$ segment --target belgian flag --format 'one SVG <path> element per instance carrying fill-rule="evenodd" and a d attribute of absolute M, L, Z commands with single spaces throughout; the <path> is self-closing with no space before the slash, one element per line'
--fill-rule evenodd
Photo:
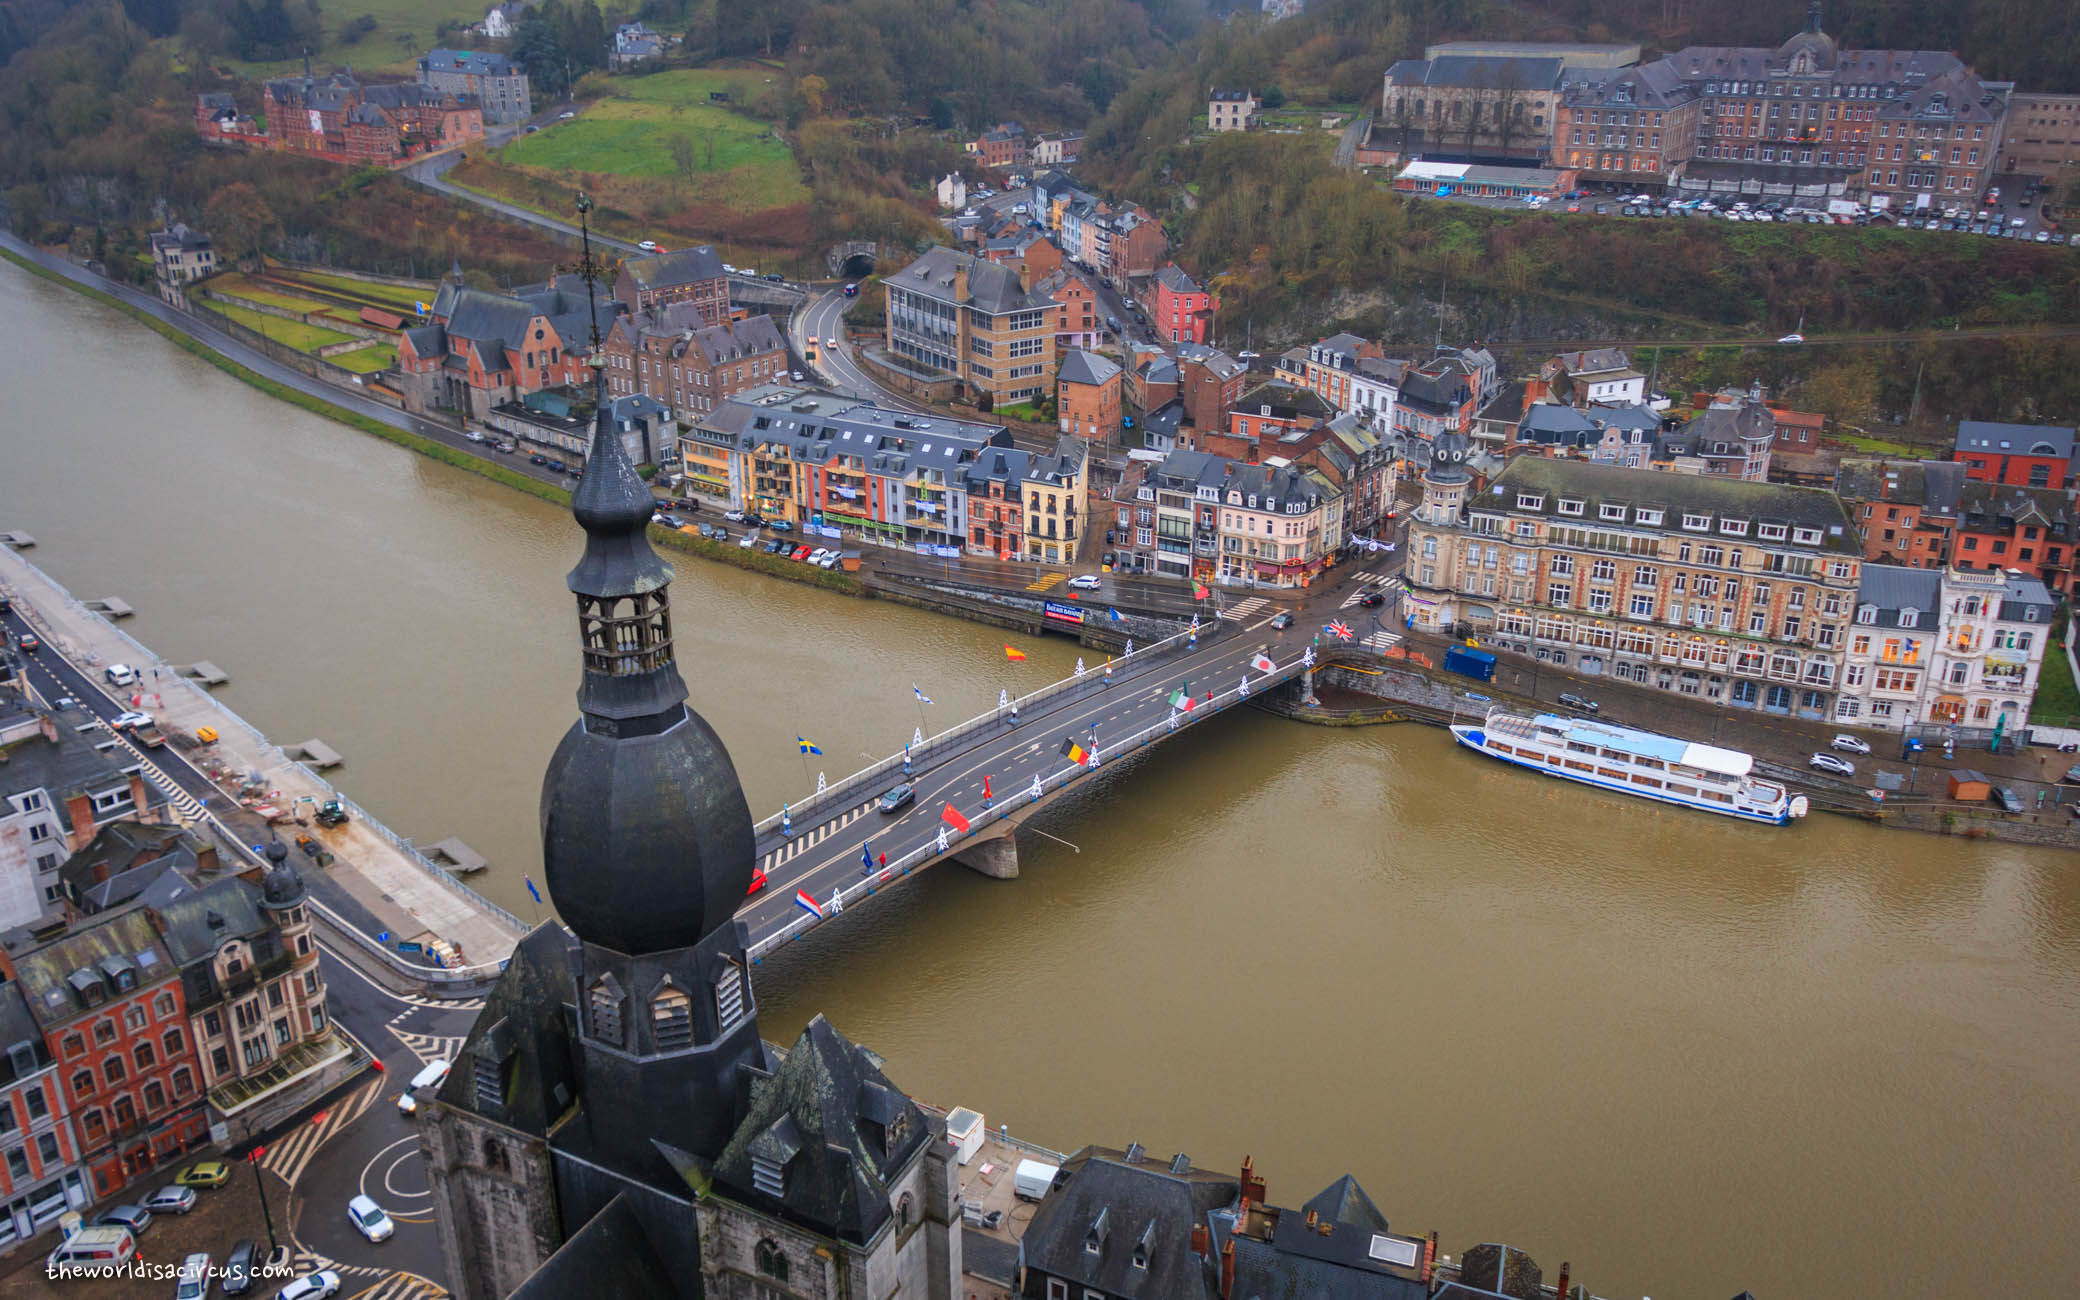
<path fill-rule="evenodd" d="M 1090 753 L 1071 736 L 1063 741 L 1060 752 L 1074 764 L 1081 765 L 1086 763 Z"/>

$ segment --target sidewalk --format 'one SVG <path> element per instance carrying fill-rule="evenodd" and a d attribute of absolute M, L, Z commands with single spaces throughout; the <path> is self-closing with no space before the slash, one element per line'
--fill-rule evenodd
<path fill-rule="evenodd" d="M 139 672 L 136 686 L 109 692 L 126 704 L 133 693 L 169 734 L 210 727 L 220 736 L 212 754 L 191 750 L 186 758 L 216 784 L 212 807 L 237 806 L 237 784 L 257 773 L 268 803 L 285 817 L 334 797 L 335 789 L 153 653 L 95 613 L 11 548 L 0 547 L 0 588 L 15 597 L 18 609 L 40 629 L 50 652 L 60 654 L 99 685 L 103 665 L 122 662 Z M 322 902 L 336 890 L 354 905 L 345 918 L 390 934 L 386 947 L 441 938 L 458 947 L 469 965 L 495 964 L 507 958 L 526 927 L 409 850 L 350 801 L 351 818 L 339 828 L 309 830 L 337 860 L 323 873 L 298 856 Z M 141 751 L 158 782 L 175 793 L 180 785 L 155 769 L 181 751 Z M 237 834 L 252 825 L 242 817 L 232 828 Z M 292 840 L 299 826 L 285 825 L 283 837 Z"/>

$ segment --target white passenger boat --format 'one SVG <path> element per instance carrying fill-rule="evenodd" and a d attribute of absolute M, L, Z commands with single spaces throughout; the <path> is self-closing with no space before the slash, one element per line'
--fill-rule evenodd
<path fill-rule="evenodd" d="M 1790 796 L 1782 784 L 1752 778 L 1753 756 L 1743 752 L 1697 743 L 1603 722 L 1548 714 L 1525 716 L 1494 708 L 1482 724 L 1456 724 L 1450 728 L 1460 743 L 1481 753 L 1536 771 L 1604 789 L 1776 826 L 1808 813 L 1805 796 Z"/>

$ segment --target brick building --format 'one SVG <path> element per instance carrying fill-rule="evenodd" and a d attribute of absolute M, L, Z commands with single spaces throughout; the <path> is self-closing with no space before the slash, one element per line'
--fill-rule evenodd
<path fill-rule="evenodd" d="M 0 1066 L 0 1160 L 0 1253 L 52 1226 L 66 1210 L 83 1210 L 94 1198 L 79 1167 L 78 1137 L 56 1069 L 57 1061 L 28 1009 L 23 988 L 13 981 L 0 985 L 0 1041 L 9 1045 Z"/>
<path fill-rule="evenodd" d="M 1939 569 L 1951 563 L 1966 479 L 1965 467 L 1954 462 L 1859 459 L 1843 460 L 1835 478 L 1835 489 L 1860 526 L 1867 562 L 1923 569 Z"/>
<path fill-rule="evenodd" d="M 1119 435 L 1122 427 L 1123 372 L 1119 365 L 1096 353 L 1078 350 L 1067 353 L 1058 371 L 1058 412 L 1061 431 L 1086 440 L 1111 441 Z"/>
<path fill-rule="evenodd" d="M 1226 429 L 1228 412 L 1242 396 L 1249 374 L 1247 366 L 1217 349 L 1195 344 L 1178 345 L 1176 357 L 1176 397 L 1183 403 L 1186 422 L 1199 431 L 1219 431 Z"/>
<path fill-rule="evenodd" d="M 886 344 L 890 353 L 917 367 L 955 375 L 957 389 L 975 397 L 987 394 L 997 406 L 1035 399 L 1052 389 L 1055 366 L 1054 336 L 1060 310 L 1050 298 L 1026 291 L 1015 271 L 949 248 L 935 247 L 882 281 L 887 299 Z"/>
<path fill-rule="evenodd" d="M 1668 184 L 1696 147 L 1701 100 L 1696 87 L 1685 83 L 1665 61 L 1598 76 L 1569 71 L 1555 103 L 1550 160 L 1553 167 L 1576 170 L 1581 181 L 1657 188 Z"/>
<path fill-rule="evenodd" d="M 698 305 L 690 302 L 648 312 L 618 317 L 603 346 L 609 392 L 618 395 L 644 394 L 689 417 L 712 411 L 722 400 L 748 389 L 786 379 L 789 373 L 787 343 L 770 317 L 762 315 L 710 326 Z"/>
<path fill-rule="evenodd" d="M 2015 570 L 2035 576 L 2062 595 L 2072 591 L 2076 539 L 2080 541 L 2080 524 L 2069 496 L 2061 490 L 2023 487 L 1969 480 L 1963 486 L 1951 563 L 1957 568 L 1972 570 Z"/>
<path fill-rule="evenodd" d="M 1071 349 L 1096 347 L 1103 334 L 1096 291 L 1080 273 L 1060 266 L 1035 278 L 1029 259 L 1027 277 L 1032 282 L 1031 295 L 1037 298 L 1044 298 L 1056 304 L 1058 312 L 1055 328 L 1056 356 L 1065 355 Z"/>
<path fill-rule="evenodd" d="M 2070 475 L 2075 443 L 2075 428 L 2068 426 L 2003 424 L 1977 421 L 1960 421 L 1951 459 L 1965 465 L 1969 477 L 1980 481 L 2043 488 L 2064 488 Z"/>
<path fill-rule="evenodd" d="M 388 165 L 417 154 L 464 144 L 483 137 L 483 113 L 476 99 L 408 82 L 365 86 L 344 70 L 322 77 L 304 76 L 268 80 L 264 86 L 268 147 L 317 155 L 334 161 Z"/>
<path fill-rule="evenodd" d="M 1419 153 L 1436 160 L 1536 163 L 1547 158 L 1553 139 L 1553 121 L 1566 67 L 1562 58 L 1550 56 L 1486 56 L 1447 54 L 1434 58 L 1398 61 L 1387 70 L 1376 131 L 1400 142 L 1401 156 Z"/>
<path fill-rule="evenodd" d="M 610 334 L 621 307 L 611 299 L 593 304 L 582 281 L 572 275 L 502 293 L 461 287 L 458 273 L 442 284 L 431 307 L 432 323 L 405 329 L 399 335 L 398 360 L 407 411 L 455 410 L 481 421 L 496 407 L 522 400 L 529 394 L 586 381 L 594 328 L 603 339 Z"/>
<path fill-rule="evenodd" d="M 1204 344 L 1209 341 L 1218 307 L 1218 297 L 1199 284 L 1172 262 L 1157 268 L 1153 278 L 1149 319 L 1158 336 L 1172 343 L 1190 342 Z"/>
<path fill-rule="evenodd" d="M 533 112 L 529 82 L 525 71 L 506 54 L 488 51 L 436 48 L 417 61 L 418 84 L 430 91 L 460 98 L 474 97 L 486 123 L 503 125 L 525 121 Z"/>
<path fill-rule="evenodd" d="M 703 245 L 626 259 L 615 281 L 614 297 L 632 312 L 642 312 L 684 303 L 693 303 L 705 325 L 724 324 L 730 317 L 728 275 L 719 256 L 712 246 Z"/>
<path fill-rule="evenodd" d="M 991 168 L 1011 168 L 1024 166 L 1028 163 L 1029 149 L 1027 133 L 1022 125 L 1012 122 L 998 124 L 985 130 L 968 148 L 983 166 Z"/>

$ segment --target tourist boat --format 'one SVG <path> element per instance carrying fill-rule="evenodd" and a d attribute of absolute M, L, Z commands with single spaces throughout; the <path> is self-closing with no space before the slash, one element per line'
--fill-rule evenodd
<path fill-rule="evenodd" d="M 1485 754 L 1542 773 L 1609 790 L 1775 826 L 1806 815 L 1809 801 L 1803 796 L 1790 796 L 1783 784 L 1751 778 L 1754 759 L 1749 754 L 1598 721 L 1547 714 L 1527 716 L 1491 709 L 1483 724 L 1455 724 L 1450 729 L 1461 744 Z"/>

